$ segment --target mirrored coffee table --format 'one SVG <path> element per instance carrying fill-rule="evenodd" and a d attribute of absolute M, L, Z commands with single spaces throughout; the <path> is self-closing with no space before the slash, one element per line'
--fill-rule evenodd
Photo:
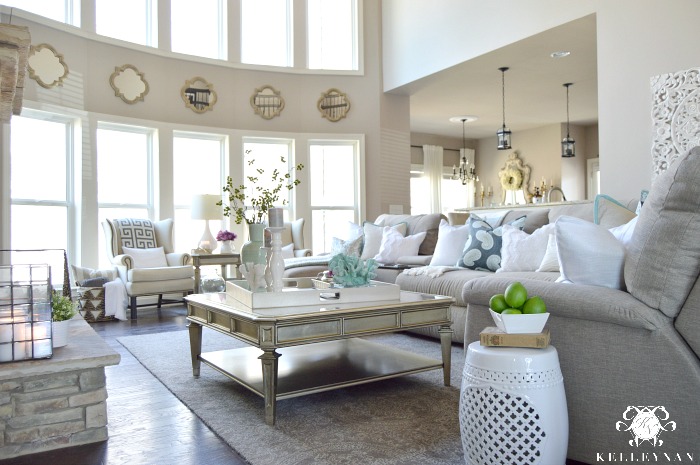
<path fill-rule="evenodd" d="M 425 371 L 442 369 L 444 384 L 450 385 L 451 343 L 452 332 L 449 308 L 454 298 L 402 291 L 398 300 L 346 303 L 322 303 L 318 305 L 256 309 L 247 308 L 225 293 L 198 294 L 187 296 L 188 310 L 187 315 L 193 372 L 194 377 L 199 377 L 202 362 L 264 398 L 266 424 L 275 424 L 276 401 Z M 441 361 L 361 338 L 366 336 L 438 325 L 441 343 Z M 205 353 L 201 352 L 203 326 L 248 343 L 249 347 Z"/>

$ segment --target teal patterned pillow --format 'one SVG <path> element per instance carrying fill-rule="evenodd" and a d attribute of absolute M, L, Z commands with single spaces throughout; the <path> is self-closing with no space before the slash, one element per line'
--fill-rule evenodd
<path fill-rule="evenodd" d="M 465 245 L 462 255 L 457 264 L 458 267 L 487 271 L 495 271 L 500 268 L 501 262 L 502 230 L 502 226 L 494 228 L 487 222 L 475 214 L 471 214 L 468 220 L 469 236 Z M 522 216 L 508 223 L 508 224 L 521 229 L 524 227 L 526 216 Z"/>

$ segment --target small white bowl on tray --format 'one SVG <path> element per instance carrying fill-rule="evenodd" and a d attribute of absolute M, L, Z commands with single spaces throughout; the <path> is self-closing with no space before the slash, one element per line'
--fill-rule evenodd
<path fill-rule="evenodd" d="M 549 313 L 529 314 L 501 314 L 489 309 L 492 317 L 497 326 L 500 330 L 510 334 L 541 333 L 549 317 Z"/>

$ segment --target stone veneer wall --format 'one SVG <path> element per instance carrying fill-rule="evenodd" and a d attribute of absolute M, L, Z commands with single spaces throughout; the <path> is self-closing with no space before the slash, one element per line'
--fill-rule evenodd
<path fill-rule="evenodd" d="M 71 337 L 66 347 L 55 349 L 52 359 L 3 364 L 0 369 L 0 459 L 88 443 L 103 441 L 108 438 L 106 401 L 107 397 L 106 382 L 104 366 L 117 364 L 120 357 L 82 320 L 72 320 Z M 9 374 L 5 368 L 11 368 Z M 28 376 L 21 376 L 24 371 Z"/>

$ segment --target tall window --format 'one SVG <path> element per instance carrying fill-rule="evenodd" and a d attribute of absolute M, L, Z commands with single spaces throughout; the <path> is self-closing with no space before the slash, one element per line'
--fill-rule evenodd
<path fill-rule="evenodd" d="M 226 41 L 226 27 L 227 21 L 226 0 L 199 0 L 195 2 L 188 0 L 171 0 L 171 50 L 176 52 L 199 56 L 225 60 L 227 56 Z"/>
<path fill-rule="evenodd" d="M 72 124 L 66 120 L 61 121 L 52 115 L 26 111 L 31 117 L 13 116 L 11 126 L 11 154 L 10 158 L 11 170 L 10 194 L 11 198 L 10 219 L 11 249 L 45 249 L 50 248 L 67 249 L 70 256 L 69 229 L 69 217 L 72 200 L 72 178 L 71 174 L 72 160 Z M 12 257 L 13 261 L 20 260 L 24 263 L 45 263 L 49 261 L 53 271 L 52 280 L 56 283 L 62 282 L 63 257 L 59 254 L 35 254 L 24 253 L 20 256 Z"/>
<path fill-rule="evenodd" d="M 278 66 L 288 67 L 293 65 L 292 60 L 293 43 L 292 38 L 292 0 L 241 0 L 241 59 L 243 63 Z"/>
<path fill-rule="evenodd" d="M 307 37 L 308 59 L 308 68 L 313 69 L 346 70 L 358 70 L 358 23 L 357 0 L 307 0 L 307 17 L 308 33 Z"/>
<path fill-rule="evenodd" d="M 4 0 L 3 4 L 7 6 L 19 8 L 29 12 L 62 22 L 80 27 L 80 0 Z"/>
<path fill-rule="evenodd" d="M 294 164 L 293 155 L 293 140 L 279 139 L 244 138 L 243 183 L 246 187 L 246 204 L 248 198 L 260 196 L 255 188 L 274 189 L 278 183 L 272 181 L 272 175 L 275 169 L 281 174 L 292 172 Z M 284 214 L 286 220 L 290 217 L 289 213 L 293 192 L 283 188 L 277 207 L 286 207 Z M 253 184 L 248 181 L 251 176 L 259 179 Z M 292 181 L 296 173 L 292 173 Z M 287 205 L 282 205 L 286 199 Z M 263 170 L 262 174 L 259 170 Z"/>
<path fill-rule="evenodd" d="M 148 46 L 157 47 L 157 0 L 95 0 L 96 18 L 96 32 L 101 35 Z"/>
<path fill-rule="evenodd" d="M 97 134 L 98 219 L 100 224 L 98 232 L 100 266 L 108 266 L 109 262 L 106 255 L 104 237 L 101 224 L 105 219 L 124 218 L 153 218 L 154 197 L 153 162 L 153 141 L 154 129 L 99 123 Z"/>
<path fill-rule="evenodd" d="M 223 165 L 226 143 L 225 137 L 215 135 L 188 133 L 176 133 L 173 140 L 173 178 L 175 213 L 175 250 L 184 252 L 196 248 L 205 226 L 205 220 L 192 220 L 190 213 L 192 196 L 198 194 L 222 194 L 223 181 Z M 209 222 L 210 229 L 214 235 L 222 228 L 222 220 L 214 220 Z"/>
<path fill-rule="evenodd" d="M 314 253 L 329 252 L 333 237 L 345 238 L 348 222 L 357 222 L 359 218 L 359 143 L 355 141 L 311 141 L 309 148 L 309 172 L 312 218 L 312 249 Z"/>

